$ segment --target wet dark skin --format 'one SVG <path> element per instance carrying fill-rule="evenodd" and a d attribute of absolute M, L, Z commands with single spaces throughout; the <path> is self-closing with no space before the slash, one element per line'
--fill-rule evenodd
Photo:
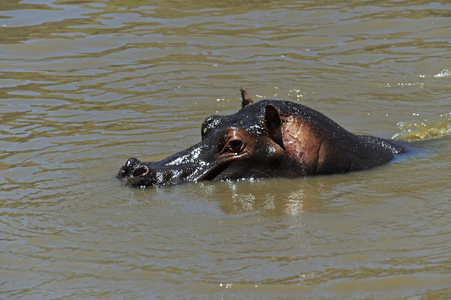
<path fill-rule="evenodd" d="M 202 141 L 159 162 L 142 162 L 135 158 L 130 158 L 120 169 L 117 177 L 130 186 L 145 187 L 173 185 L 191 182 L 270 178 L 277 177 L 291 178 L 330 174 L 344 173 L 368 169 L 389 162 L 397 154 L 404 152 L 404 148 L 394 141 L 371 136 L 357 135 L 349 132 L 321 113 L 305 106 L 288 101 L 264 100 L 254 103 L 245 90 L 241 89 L 242 107 L 240 111 L 228 116 L 213 115 L 207 118 L 201 126 Z"/>

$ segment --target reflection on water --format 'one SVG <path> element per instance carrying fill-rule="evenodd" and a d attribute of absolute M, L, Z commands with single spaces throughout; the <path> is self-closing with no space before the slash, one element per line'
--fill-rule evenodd
<path fill-rule="evenodd" d="M 285 179 L 268 179 L 264 180 L 218 183 L 214 184 L 202 183 L 202 192 L 207 195 L 202 196 L 220 202 L 220 206 L 223 211 L 230 214 L 239 214 L 249 212 L 258 211 L 266 215 L 289 215 L 294 216 L 299 215 L 305 212 L 321 212 L 323 200 L 321 197 L 321 193 L 324 189 L 322 180 L 310 179 L 291 180 Z M 275 189 L 278 185 L 281 187 Z"/>
<path fill-rule="evenodd" d="M 0 293 L 6 298 L 285 298 L 356 298 L 408 298 L 449 299 L 450 265 L 449 197 L 450 134 L 450 37 L 449 17 L 450 5 L 445 1 L 416 1 L 405 3 L 390 1 L 188 1 L 8 1 L 0 6 L 0 262 L 2 266 Z M 387 165 L 364 172 L 315 178 L 192 184 L 162 189 L 129 189 L 113 178 L 128 156 L 157 161 L 200 140 L 200 125 L 208 115 L 235 113 L 240 107 L 239 87 L 245 87 L 254 99 L 270 98 L 295 100 L 326 114 L 352 132 L 404 139 L 424 139 L 413 144 L 408 154 Z"/>

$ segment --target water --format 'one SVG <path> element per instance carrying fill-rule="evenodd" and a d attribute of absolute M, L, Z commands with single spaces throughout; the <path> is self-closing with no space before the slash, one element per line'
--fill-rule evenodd
<path fill-rule="evenodd" d="M 123 2 L 38 0 L 2 3 L 0 23 L 0 216 L 0 294 L 5 298 L 31 299 L 78 298 L 182 298 L 235 299 L 356 298 L 447 299 L 451 297 L 450 159 L 451 68 L 450 17 L 451 5 L 445 1 L 369 1 L 281 1 L 129 1 Z M 385 166 L 358 173 L 302 179 L 192 184 L 162 189 L 127 189 L 114 176 L 128 157 L 159 160 L 200 140 L 200 125 L 207 115 L 235 113 L 240 107 L 239 87 L 245 87 L 253 99 L 269 98 L 294 100 L 321 111 L 352 132 L 386 137 L 421 138 L 406 155 Z"/>

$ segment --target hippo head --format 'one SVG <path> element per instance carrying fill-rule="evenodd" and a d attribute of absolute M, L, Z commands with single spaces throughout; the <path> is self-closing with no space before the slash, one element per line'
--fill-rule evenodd
<path fill-rule="evenodd" d="M 212 115 L 203 122 L 201 131 L 202 140 L 197 144 L 157 162 L 142 162 L 135 158 L 130 158 L 120 169 L 117 177 L 130 186 L 145 187 L 171 185 L 192 182 L 266 178 L 271 177 L 284 177 L 289 178 L 319 174 L 342 173 L 353 170 L 364 169 L 390 160 L 399 149 L 389 141 L 373 137 L 359 136 L 350 133 L 322 114 L 305 106 L 287 101 L 265 100 L 254 103 L 245 91 L 241 89 L 242 99 L 242 107 L 239 112 L 228 116 Z"/>

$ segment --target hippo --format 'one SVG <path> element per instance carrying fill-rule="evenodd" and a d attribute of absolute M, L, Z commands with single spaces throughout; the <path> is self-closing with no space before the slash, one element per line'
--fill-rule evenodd
<path fill-rule="evenodd" d="M 129 186 L 140 187 L 155 187 L 194 182 L 273 178 L 280 177 L 287 178 L 308 177 L 317 175 L 336 174 L 364 170 L 387 163 L 397 154 L 405 152 L 404 146 L 394 141 L 367 135 L 357 135 L 348 131 L 318 111 L 294 102 L 277 100 L 262 100 L 255 103 L 245 90 L 241 88 L 242 107 L 237 113 L 227 116 L 211 115 L 203 122 L 201 130 L 202 140 L 195 145 L 156 162 L 142 162 L 135 158 L 129 158 L 119 171 L 117 177 Z"/>

